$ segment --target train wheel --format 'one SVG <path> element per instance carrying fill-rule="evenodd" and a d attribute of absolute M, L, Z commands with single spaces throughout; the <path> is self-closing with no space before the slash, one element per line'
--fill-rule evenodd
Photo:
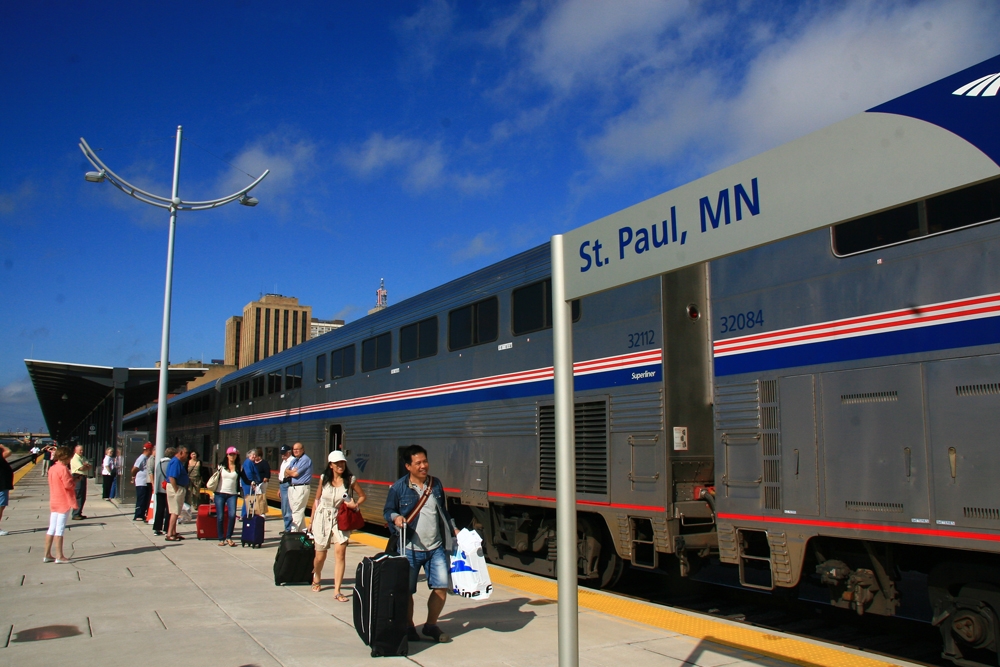
<path fill-rule="evenodd" d="M 624 561 L 618 554 L 605 530 L 589 517 L 582 516 L 578 518 L 578 552 L 581 557 L 581 562 L 589 562 L 595 553 L 597 561 L 595 571 L 595 575 L 585 580 L 588 584 L 598 588 L 606 588 L 612 586 L 619 581 L 624 571 Z"/>

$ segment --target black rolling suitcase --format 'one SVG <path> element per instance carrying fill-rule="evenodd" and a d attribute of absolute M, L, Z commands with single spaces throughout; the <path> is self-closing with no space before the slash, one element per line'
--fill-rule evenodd
<path fill-rule="evenodd" d="M 275 585 L 294 584 L 310 584 L 312 580 L 315 551 L 314 543 L 307 533 L 301 532 L 293 532 L 282 535 L 273 568 L 275 581 Z"/>
<path fill-rule="evenodd" d="M 353 608 L 355 628 L 364 643 L 370 647 L 372 657 L 387 656 L 406 656 L 408 651 L 409 605 L 409 588 L 410 566 L 406 557 L 380 553 L 372 557 L 365 557 L 357 567 Z M 405 546 L 405 538 L 400 542 Z"/>

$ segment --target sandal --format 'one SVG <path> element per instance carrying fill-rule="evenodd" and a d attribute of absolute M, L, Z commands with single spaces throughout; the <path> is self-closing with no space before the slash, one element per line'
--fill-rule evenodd
<path fill-rule="evenodd" d="M 347 602 L 350 600 L 346 596 L 340 593 L 336 594 L 334 599 L 340 602 Z"/>
<path fill-rule="evenodd" d="M 235 542 L 231 540 L 227 540 L 227 542 L 228 546 L 233 547 L 237 546 L 236 545 Z"/>
<path fill-rule="evenodd" d="M 176 541 L 180 541 L 180 538 L 176 536 L 167 536 L 164 541 L 172 541 L 170 542 Z"/>
<path fill-rule="evenodd" d="M 320 592 L 321 590 L 321 581 L 316 581 L 318 580 L 313 579 L 311 587 L 312 592 Z"/>
<path fill-rule="evenodd" d="M 226 546 L 226 540 L 223 540 L 218 543 L 218 546 Z"/>

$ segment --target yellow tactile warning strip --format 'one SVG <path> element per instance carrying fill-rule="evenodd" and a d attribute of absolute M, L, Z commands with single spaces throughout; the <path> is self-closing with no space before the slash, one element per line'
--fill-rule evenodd
<path fill-rule="evenodd" d="M 16 485 L 29 471 L 35 467 L 36 463 L 28 463 L 15 472 L 13 476 L 13 484 Z"/>
<path fill-rule="evenodd" d="M 695 615 L 684 614 L 651 604 L 619 597 L 582 587 L 578 591 L 579 607 L 643 624 L 752 653 L 807 667 L 886 667 L 893 664 L 877 659 L 845 652 L 832 647 L 772 634 L 755 628 L 736 626 Z M 490 567 L 489 572 L 493 583 L 544 598 L 557 600 L 557 581 Z M 384 549 L 386 542 L 385 538 L 355 531 L 351 536 L 351 540 L 379 549 Z"/>

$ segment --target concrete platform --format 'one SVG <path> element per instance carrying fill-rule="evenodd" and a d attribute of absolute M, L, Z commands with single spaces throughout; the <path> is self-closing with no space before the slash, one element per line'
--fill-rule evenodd
<path fill-rule="evenodd" d="M 353 629 L 352 604 L 336 602 L 332 590 L 332 556 L 324 573 L 324 590 L 315 594 L 306 586 L 275 587 L 272 570 L 281 518 L 268 518 L 265 545 L 259 549 L 219 547 L 216 542 L 195 540 L 193 524 L 181 527 L 184 542 L 166 542 L 147 525 L 131 521 L 132 510 L 100 499 L 100 488 L 92 484 L 84 512 L 90 519 L 71 523 L 64 538 L 69 565 L 42 564 L 49 510 L 47 483 L 38 467 L 28 470 L 17 483 L 0 527 L 11 533 L 0 540 L 0 666 L 73 665 L 172 667 L 182 663 L 215 667 L 345 665 L 373 660 Z M 581 666 L 644 667 L 756 665 L 869 666 L 895 664 L 866 655 L 698 615 L 678 612 L 612 595 L 581 589 L 579 616 Z M 379 658 L 382 665 L 414 663 L 427 666 L 557 665 L 557 607 L 554 581 L 491 567 L 495 590 L 488 602 L 450 596 L 439 625 L 455 639 L 449 644 L 412 643 L 408 658 Z M 348 550 L 344 591 L 350 595 L 354 569 L 362 557 L 378 552 L 378 537 L 357 533 Z M 428 590 L 420 583 L 416 619 L 420 624 Z"/>

